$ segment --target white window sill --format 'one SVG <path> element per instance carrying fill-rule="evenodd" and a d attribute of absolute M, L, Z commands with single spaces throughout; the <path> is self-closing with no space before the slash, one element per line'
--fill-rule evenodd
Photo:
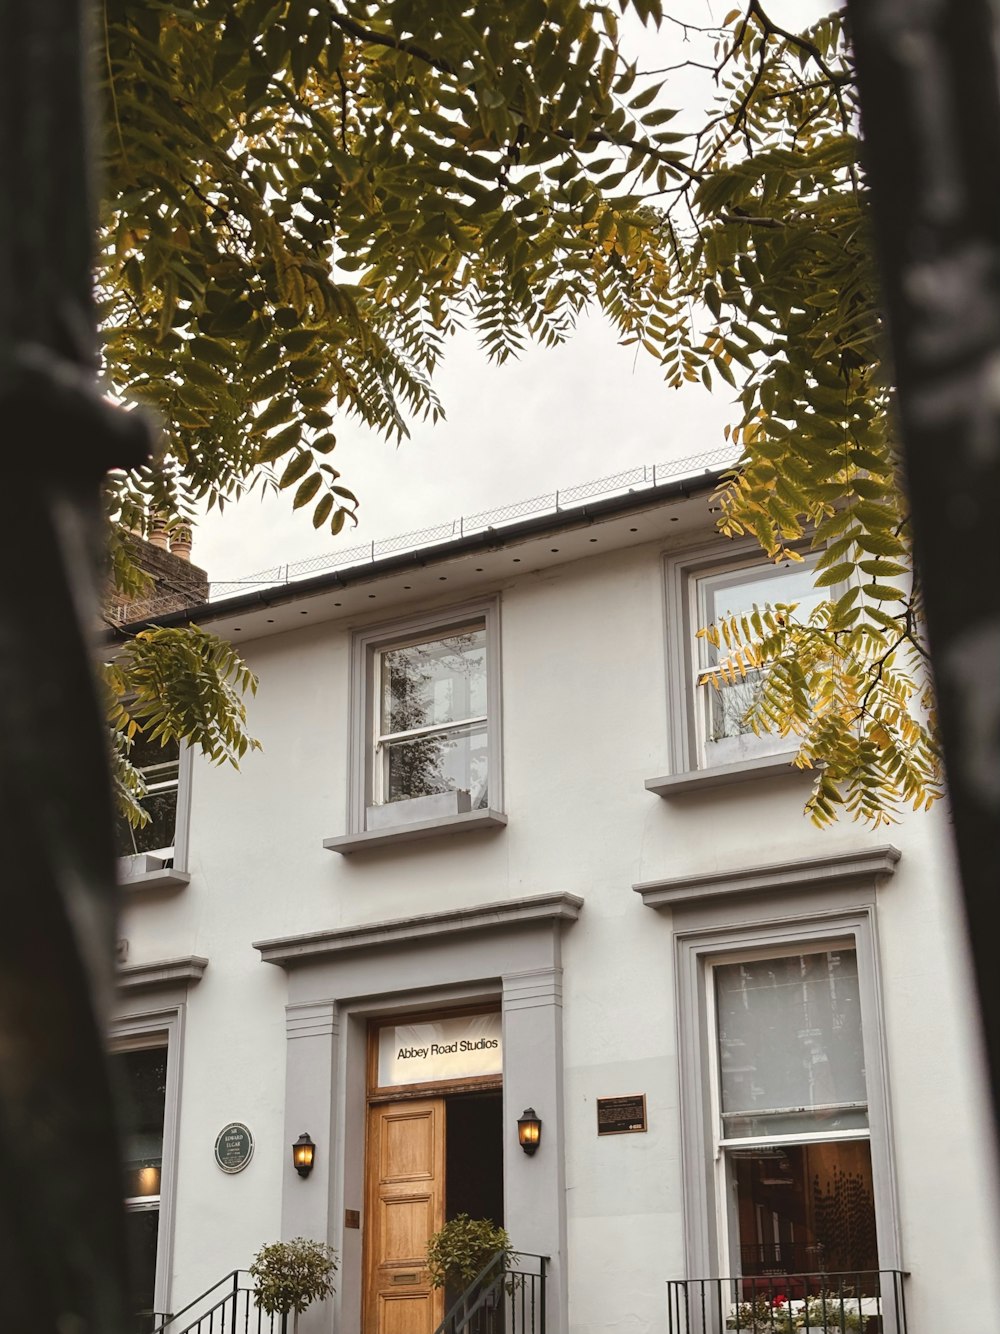
<path fill-rule="evenodd" d="M 159 855 L 139 854 L 119 858 L 117 865 L 117 882 L 119 887 L 130 891 L 148 889 L 184 888 L 190 881 L 190 875 L 172 865 L 168 866 L 163 862 L 173 860 L 173 849 L 163 849 Z"/>
<path fill-rule="evenodd" d="M 147 889 L 183 888 L 190 883 L 190 874 L 169 867 L 137 874 L 120 876 L 117 883 L 121 889 L 132 892 Z"/>
<path fill-rule="evenodd" d="M 652 778 L 645 781 L 645 788 L 652 793 L 665 798 L 772 777 L 795 775 L 811 777 L 814 771 L 809 769 L 799 769 L 792 762 L 796 751 L 786 751 L 727 764 Z"/>
<path fill-rule="evenodd" d="M 491 809 L 477 810 L 377 829 L 372 829 L 323 840 L 323 848 L 343 854 L 353 853 L 368 848 L 478 830 L 503 827 L 507 824 L 507 816 L 503 812 Z"/>

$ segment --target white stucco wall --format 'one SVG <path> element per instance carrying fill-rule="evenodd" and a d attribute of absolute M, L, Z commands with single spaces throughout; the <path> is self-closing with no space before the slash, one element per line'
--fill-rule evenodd
<path fill-rule="evenodd" d="M 873 833 L 849 821 L 817 831 L 801 813 L 807 782 L 794 774 L 664 801 L 644 790 L 644 780 L 668 768 L 661 544 L 650 544 L 515 577 L 501 588 L 505 828 L 341 855 L 322 849 L 322 839 L 346 831 L 350 632 L 359 622 L 321 624 L 242 644 L 261 686 L 249 704 L 250 726 L 264 750 L 248 756 L 240 773 L 194 764 L 188 887 L 128 896 L 122 926 L 131 965 L 193 954 L 208 957 L 204 978 L 188 990 L 184 1047 L 171 1304 L 176 1308 L 280 1234 L 283 1191 L 312 1188 L 289 1168 L 285 1107 L 287 979 L 251 946 L 260 940 L 558 891 L 582 896 L 585 908 L 563 934 L 563 1018 L 569 1326 L 574 1332 L 666 1330 L 665 1281 L 684 1272 L 673 949 L 669 915 L 646 909 L 632 883 L 718 869 L 736 869 L 891 842 L 903 852 L 897 871 L 878 895 L 878 935 L 897 1189 L 911 1334 L 980 1327 L 1000 1279 L 991 1129 L 982 1082 L 961 921 L 941 809 Z M 649 1130 L 644 1134 L 597 1138 L 595 1098 L 645 1092 Z M 257 1140 L 254 1159 L 244 1173 L 225 1177 L 212 1162 L 214 1136 L 232 1119 L 247 1122 Z"/>

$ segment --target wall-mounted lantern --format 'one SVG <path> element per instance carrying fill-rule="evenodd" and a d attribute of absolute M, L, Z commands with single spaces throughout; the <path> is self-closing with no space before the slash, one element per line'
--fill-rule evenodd
<path fill-rule="evenodd" d="M 315 1145 L 308 1133 L 303 1132 L 292 1145 L 292 1154 L 293 1164 L 297 1172 L 304 1178 L 308 1176 L 314 1166 Z"/>
<path fill-rule="evenodd" d="M 518 1130 L 518 1140 L 521 1147 L 528 1156 L 533 1155 L 539 1146 L 542 1122 L 533 1108 L 527 1107 L 517 1122 Z"/>

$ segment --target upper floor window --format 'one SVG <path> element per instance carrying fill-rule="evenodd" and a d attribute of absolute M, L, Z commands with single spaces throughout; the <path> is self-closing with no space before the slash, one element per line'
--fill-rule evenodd
<path fill-rule="evenodd" d="M 670 556 L 666 562 L 668 699 L 669 703 L 671 770 L 673 776 L 696 775 L 698 771 L 723 771 L 728 765 L 740 769 L 771 756 L 789 756 L 796 748 L 795 738 L 771 733 L 754 734 L 748 716 L 763 688 L 766 669 L 748 671 L 731 682 L 720 681 L 712 671 L 726 655 L 697 631 L 758 608 L 795 603 L 797 618 L 806 618 L 829 591 L 812 587 L 816 556 L 774 564 L 763 557 L 758 546 L 748 542 L 731 544 L 723 557 L 718 542 Z M 649 780 L 648 788 L 666 793 L 679 779 Z"/>
<path fill-rule="evenodd" d="M 141 772 L 147 790 L 141 804 L 149 819 L 144 825 L 132 825 L 122 813 L 117 816 L 115 831 L 116 853 L 121 857 L 149 854 L 162 860 L 172 857 L 175 839 L 180 771 L 180 745 L 176 740 L 161 746 L 159 739 L 150 740 L 138 732 L 133 741 L 129 758 L 134 767 Z"/>
<path fill-rule="evenodd" d="M 750 670 L 732 682 L 713 682 L 710 672 L 725 655 L 704 638 L 697 638 L 696 629 L 716 624 L 769 605 L 796 603 L 796 617 L 805 619 L 826 593 L 813 587 L 815 558 L 799 561 L 729 566 L 695 575 L 692 603 L 696 609 L 696 624 L 692 629 L 691 650 L 694 656 L 692 678 L 696 684 L 699 768 L 730 763 L 792 748 L 794 741 L 776 734 L 755 735 L 747 716 L 761 695 L 766 669 Z"/>
<path fill-rule="evenodd" d="M 445 635 L 420 639 L 379 650 L 375 658 L 378 703 L 373 746 L 372 803 L 377 806 L 455 793 L 457 810 L 481 809 L 488 806 L 488 724 L 486 630 L 484 621 L 474 621 Z"/>
<path fill-rule="evenodd" d="M 187 871 L 192 762 L 193 754 L 190 748 L 175 741 L 164 744 L 136 733 L 130 755 L 131 762 L 143 775 L 147 790 L 141 804 L 149 818 L 145 824 L 132 826 L 123 814 L 116 814 L 114 832 L 119 883 L 140 887 L 145 885 L 182 886 L 190 880 Z"/>
<path fill-rule="evenodd" d="M 329 849 L 346 852 L 386 839 L 420 836 L 424 833 L 503 824 L 500 713 L 499 607 L 494 598 L 356 633 L 352 661 L 352 747 L 349 833 L 324 842 Z"/>

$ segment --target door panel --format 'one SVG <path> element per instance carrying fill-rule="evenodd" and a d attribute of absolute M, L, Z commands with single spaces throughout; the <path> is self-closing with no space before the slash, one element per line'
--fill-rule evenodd
<path fill-rule="evenodd" d="M 443 1098 L 374 1105 L 369 1111 L 367 1147 L 366 1274 L 365 1334 L 432 1334 L 443 1317 L 443 1290 L 431 1288 L 425 1264 L 427 1238 L 443 1225 L 445 1192 L 445 1104 Z"/>

